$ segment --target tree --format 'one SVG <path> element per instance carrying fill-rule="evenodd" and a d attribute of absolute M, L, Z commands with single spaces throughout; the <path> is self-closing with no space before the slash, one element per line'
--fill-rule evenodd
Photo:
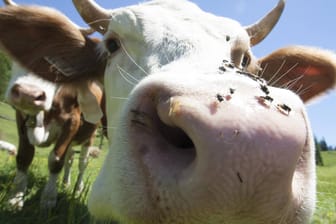
<path fill-rule="evenodd" d="M 4 99 L 4 95 L 7 88 L 8 83 L 10 79 L 11 74 L 10 73 L 11 67 L 11 63 L 7 56 L 4 53 L 0 52 L 0 89 L 0 101 L 3 101 Z"/>
<path fill-rule="evenodd" d="M 329 146 L 327 144 L 325 139 L 323 137 L 319 142 L 320 147 L 321 151 L 328 151 L 329 150 Z"/>
<path fill-rule="evenodd" d="M 321 153 L 321 146 L 319 142 L 316 137 L 314 137 L 315 147 L 315 159 L 316 165 L 321 166 L 323 166 L 324 165 L 323 160 Z"/>

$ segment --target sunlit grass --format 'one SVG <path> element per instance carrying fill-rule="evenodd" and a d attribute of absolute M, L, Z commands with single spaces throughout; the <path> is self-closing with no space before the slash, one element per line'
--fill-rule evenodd
<path fill-rule="evenodd" d="M 318 196 L 317 209 L 313 221 L 314 224 L 336 224 L 336 152 L 332 152 L 322 152 L 322 156 L 324 161 L 324 167 L 317 167 L 318 184 L 317 189 L 318 193 L 317 198 Z"/>

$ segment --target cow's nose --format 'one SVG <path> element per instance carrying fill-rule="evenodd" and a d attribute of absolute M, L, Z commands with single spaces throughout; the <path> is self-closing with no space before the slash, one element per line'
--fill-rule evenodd
<path fill-rule="evenodd" d="M 36 111 L 43 109 L 44 106 L 46 101 L 46 93 L 38 87 L 33 85 L 21 84 L 14 84 L 10 92 L 9 102 L 15 107 L 20 108 L 23 110 L 27 110 L 31 111 L 32 110 Z"/>
<path fill-rule="evenodd" d="M 37 87 L 30 85 L 14 84 L 11 90 L 11 97 L 12 101 L 17 102 L 31 104 L 37 106 L 41 105 L 46 99 L 46 95 L 44 91 Z"/>
<path fill-rule="evenodd" d="M 170 82 L 168 80 L 163 84 L 156 82 L 156 78 L 149 79 L 143 86 L 134 92 L 134 100 L 130 104 L 128 141 L 134 147 L 134 151 L 139 153 L 139 159 L 150 172 L 149 176 L 165 182 L 175 181 L 183 195 L 195 194 L 193 198 L 207 198 L 209 205 L 217 198 L 209 199 L 207 193 L 204 189 L 216 190 L 219 185 L 221 189 L 228 189 L 221 195 L 225 199 L 227 208 L 231 209 L 246 199 L 252 199 L 260 202 L 264 199 L 259 195 L 276 195 L 274 200 L 278 200 L 277 208 L 291 196 L 292 181 L 298 159 L 304 146 L 307 135 L 305 121 L 301 112 L 302 102 L 297 98 L 291 92 L 270 88 L 272 96 L 276 102 L 261 102 L 260 97 L 265 94 L 258 82 L 242 77 L 228 75 L 217 79 L 210 77 L 200 77 L 201 82 L 186 80 Z M 286 100 L 293 110 L 289 113 L 284 113 L 275 105 Z M 266 188 L 267 192 L 263 193 Z"/>

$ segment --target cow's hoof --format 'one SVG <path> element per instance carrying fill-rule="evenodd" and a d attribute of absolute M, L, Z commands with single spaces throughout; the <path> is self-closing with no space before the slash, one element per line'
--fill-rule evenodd
<path fill-rule="evenodd" d="M 8 201 L 9 207 L 9 209 L 14 211 L 18 211 L 22 210 L 24 203 L 24 192 L 19 192 L 17 193 L 16 193 L 10 197 Z"/>
<path fill-rule="evenodd" d="M 78 183 L 77 181 L 74 189 L 75 189 L 75 193 L 78 197 L 83 191 L 84 187 L 84 183 L 82 181 L 81 181 Z"/>
<path fill-rule="evenodd" d="M 96 147 L 92 146 L 90 147 L 89 148 L 89 156 L 93 158 L 98 158 L 100 154 L 101 150 L 99 147 Z"/>
<path fill-rule="evenodd" d="M 56 208 L 57 198 L 57 191 L 55 187 L 51 187 L 47 184 L 43 191 L 42 196 L 41 194 L 40 205 L 41 210 L 49 210 L 54 208 L 55 206 Z"/>
<path fill-rule="evenodd" d="M 63 180 L 62 185 L 63 189 L 69 189 L 71 186 L 71 181 L 69 180 Z"/>
<path fill-rule="evenodd" d="M 46 197 L 42 197 L 40 202 L 40 206 L 41 210 L 50 210 L 56 207 L 57 200 L 57 196 L 53 197 L 45 196 Z"/>

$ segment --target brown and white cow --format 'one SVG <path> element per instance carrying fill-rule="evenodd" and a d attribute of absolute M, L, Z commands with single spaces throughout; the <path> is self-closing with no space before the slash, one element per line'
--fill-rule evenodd
<path fill-rule="evenodd" d="M 309 222 L 315 207 L 315 179 L 314 146 L 312 133 L 303 102 L 309 100 L 335 86 L 336 57 L 333 53 L 316 48 L 293 46 L 280 49 L 261 59 L 255 59 L 250 48 L 262 41 L 277 22 L 285 6 L 285 1 L 281 0 L 273 10 L 258 22 L 243 28 L 238 22 L 206 13 L 194 4 L 184 0 L 155 0 L 132 6 L 108 11 L 91 0 L 73 0 L 82 17 L 93 28 L 104 35 L 102 43 L 98 44 L 82 35 L 79 29 L 67 18 L 55 10 L 36 6 L 0 8 L 0 43 L 13 58 L 28 69 L 47 79 L 57 82 L 72 82 L 74 87 L 91 79 L 102 78 L 91 76 L 105 70 L 104 80 L 109 131 L 110 149 L 102 169 L 93 186 L 88 204 L 90 212 L 98 219 L 109 220 L 114 219 L 126 224 L 166 224 L 170 223 L 193 224 L 235 224 L 280 223 L 303 224 Z M 267 85 L 270 79 L 277 80 L 277 86 Z M 297 94 L 298 88 L 307 90 Z M 54 72 L 51 68 L 56 67 L 59 72 Z M 82 88 L 80 94 L 84 94 L 86 90 Z M 96 113 L 99 109 L 90 111 Z"/>
<path fill-rule="evenodd" d="M 9 202 L 14 208 L 19 209 L 23 208 L 25 190 L 27 185 L 27 171 L 34 157 L 35 147 L 47 147 L 54 145 L 53 149 L 50 153 L 48 163 L 50 175 L 41 197 L 41 208 L 51 208 L 56 205 L 57 197 L 57 179 L 62 168 L 65 167 L 64 172 L 63 182 L 65 186 L 70 186 L 70 171 L 73 160 L 74 152 L 72 146 L 81 145 L 78 167 L 79 169 L 74 190 L 79 193 L 83 188 L 83 175 L 88 162 L 90 151 L 95 150 L 93 143 L 98 123 L 92 123 L 85 121 L 79 107 L 77 91 L 70 85 L 59 85 L 42 79 L 14 64 L 12 77 L 6 93 L 6 101 L 15 108 L 16 114 L 16 121 L 19 138 L 17 158 L 17 171 L 14 181 L 13 192 L 11 193 Z M 91 90 L 95 95 L 98 103 L 102 101 L 102 87 L 93 81 L 90 85 Z"/>

